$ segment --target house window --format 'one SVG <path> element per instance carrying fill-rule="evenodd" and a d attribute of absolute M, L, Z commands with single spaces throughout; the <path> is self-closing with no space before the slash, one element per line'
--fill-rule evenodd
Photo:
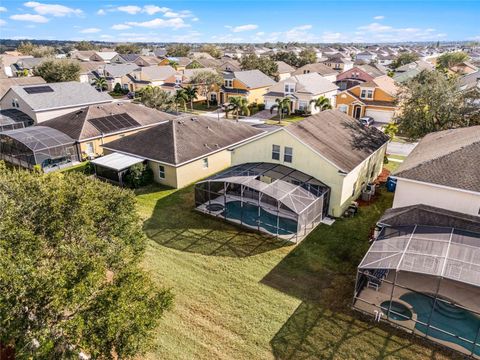
<path fill-rule="evenodd" d="M 278 145 L 272 145 L 272 159 L 275 160 L 280 160 L 280 146 Z"/>
<path fill-rule="evenodd" d="M 204 158 L 203 161 L 203 168 L 205 169 L 209 167 L 208 158 Z"/>
<path fill-rule="evenodd" d="M 292 162 L 293 154 L 293 148 L 289 147 L 285 147 L 284 156 L 284 161 L 290 163 Z"/>
<path fill-rule="evenodd" d="M 230 88 L 234 87 L 233 86 L 233 80 L 231 79 L 226 79 L 224 85 L 225 83 L 225 87 Z"/>
<path fill-rule="evenodd" d="M 159 178 L 161 179 L 165 179 L 165 167 L 160 165 L 159 166 Z"/>
<path fill-rule="evenodd" d="M 362 88 L 360 97 L 363 99 L 373 99 L 373 94 L 374 90 L 372 89 L 363 89 Z"/>
<path fill-rule="evenodd" d="M 19 103 L 17 99 L 12 99 L 12 107 L 20 108 L 19 107 Z"/>
<path fill-rule="evenodd" d="M 303 101 L 300 101 L 299 104 L 299 110 L 307 110 L 308 108 L 308 103 Z"/>
<path fill-rule="evenodd" d="M 288 83 L 284 85 L 284 90 L 285 94 L 290 94 L 295 92 L 295 84 L 288 84 Z"/>
<path fill-rule="evenodd" d="M 310 70 L 305 70 L 304 69 L 303 74 L 307 74 L 310 73 Z"/>
<path fill-rule="evenodd" d="M 347 113 L 348 109 L 348 106 L 343 104 L 342 105 L 338 105 L 340 106 L 338 107 L 339 111 L 346 113 Z"/>
<path fill-rule="evenodd" d="M 177 85 L 182 83 L 182 78 L 180 76 L 176 76 L 178 77 L 175 77 L 175 82 Z"/>
<path fill-rule="evenodd" d="M 210 96 L 210 98 L 212 102 L 216 102 L 217 100 L 217 94 L 215 93 L 211 93 Z"/>

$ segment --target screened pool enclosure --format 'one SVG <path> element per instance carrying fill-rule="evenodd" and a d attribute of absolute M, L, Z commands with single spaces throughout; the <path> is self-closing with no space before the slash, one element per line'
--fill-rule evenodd
<path fill-rule="evenodd" d="M 0 159 L 4 160 L 13 164 L 32 169 L 36 165 L 40 165 L 43 170 L 48 172 L 56 169 L 66 167 L 78 162 L 78 157 L 74 140 L 65 134 L 55 129 L 42 126 L 31 126 L 29 127 L 7 131 L 0 133 Z"/>
<path fill-rule="evenodd" d="M 329 187 L 311 176 L 286 166 L 269 163 L 248 163 L 232 167 L 195 185 L 195 201 L 197 210 L 237 223 L 250 228 L 293 241 L 298 241 L 319 224 L 328 211 Z"/>
<path fill-rule="evenodd" d="M 454 349 L 471 357 L 480 358 L 480 234 L 455 228 L 454 227 L 408 226 L 384 227 L 359 265 L 354 300 L 354 308 L 363 312 L 374 316 L 377 321 L 386 320 L 399 327 Z"/>

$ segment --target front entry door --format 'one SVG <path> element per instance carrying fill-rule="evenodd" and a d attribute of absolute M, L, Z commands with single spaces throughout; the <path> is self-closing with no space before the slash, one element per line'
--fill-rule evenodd
<path fill-rule="evenodd" d="M 359 119 L 361 115 L 361 106 L 357 105 L 354 108 L 354 118 Z"/>

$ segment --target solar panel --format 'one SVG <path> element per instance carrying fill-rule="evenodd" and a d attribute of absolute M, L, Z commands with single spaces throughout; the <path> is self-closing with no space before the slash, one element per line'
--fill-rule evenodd
<path fill-rule="evenodd" d="M 129 115 L 125 113 L 120 113 L 122 114 L 117 114 L 88 120 L 94 127 L 104 134 L 116 132 L 140 126 L 140 124 Z"/>
<path fill-rule="evenodd" d="M 35 94 L 53 92 L 54 90 L 49 86 L 36 86 L 32 87 L 24 87 L 23 89 L 29 94 Z"/>

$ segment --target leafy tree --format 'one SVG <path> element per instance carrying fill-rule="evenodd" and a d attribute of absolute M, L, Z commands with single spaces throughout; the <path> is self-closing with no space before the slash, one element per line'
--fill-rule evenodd
<path fill-rule="evenodd" d="M 389 124 L 383 126 L 383 130 L 386 135 L 389 136 L 390 140 L 393 140 L 396 135 L 397 134 L 399 129 L 398 124 L 394 122 L 387 123 Z"/>
<path fill-rule="evenodd" d="M 272 105 L 270 109 L 271 114 L 276 108 L 279 121 L 279 125 L 281 123 L 284 112 L 285 113 L 290 116 L 291 110 L 291 100 L 288 98 L 278 98 L 275 100 L 276 104 Z"/>
<path fill-rule="evenodd" d="M 312 64 L 317 62 L 317 56 L 315 50 L 311 49 L 303 49 L 299 54 L 299 61 L 298 66 L 300 67 L 308 64 Z"/>
<path fill-rule="evenodd" d="M 180 89 L 178 90 L 177 90 L 174 96 L 174 101 L 176 109 L 177 114 L 178 112 L 178 105 L 181 104 L 183 105 L 185 113 L 186 111 L 186 105 L 189 101 L 189 97 L 185 89 Z"/>
<path fill-rule="evenodd" d="M 209 54 L 210 55 L 215 58 L 219 58 L 222 56 L 222 52 L 220 50 L 216 45 L 210 44 L 205 44 L 200 48 L 200 52 L 204 52 Z"/>
<path fill-rule="evenodd" d="M 329 99 L 323 96 L 321 96 L 319 97 L 311 100 L 310 103 L 315 105 L 313 106 L 321 111 L 323 111 L 328 109 L 332 109 L 332 106 Z"/>
<path fill-rule="evenodd" d="M 203 68 L 203 67 L 200 63 L 195 60 L 194 59 L 191 63 L 186 66 L 186 68 L 190 69 L 194 69 Z"/>
<path fill-rule="evenodd" d="M 396 121 L 399 125 L 399 131 L 406 136 L 412 139 L 418 139 L 432 132 L 454 128 L 471 126 L 480 124 L 480 107 L 478 102 L 472 101 L 471 95 L 458 90 L 457 78 L 446 76 L 443 72 L 437 71 L 428 71 L 424 70 L 418 75 L 404 84 L 401 88 L 398 96 L 398 100 L 400 107 Z"/>
<path fill-rule="evenodd" d="M 98 90 L 102 91 L 106 90 L 108 86 L 105 77 L 98 77 L 100 78 L 96 78 L 93 82 L 92 85 L 94 85 Z M 118 82 L 116 85 L 118 84 L 119 86 Z M 115 89 L 114 90 L 115 92 Z"/>
<path fill-rule="evenodd" d="M 63 173 L 44 174 L 22 170 L 10 170 L 2 163 L 0 167 L 0 277 L 0 344 L 13 347 L 16 359 L 78 359 L 81 352 L 97 359 L 126 359 L 140 355 L 148 349 L 162 314 L 171 306 L 172 296 L 170 292 L 157 286 L 140 265 L 147 242 L 137 214 L 134 193 L 89 178 L 79 173 Z"/>
<path fill-rule="evenodd" d="M 47 46 L 41 46 L 35 45 L 30 42 L 21 42 L 21 44 L 17 47 L 17 51 L 21 52 L 24 55 L 30 55 L 36 58 L 52 56 L 55 55 L 55 50 L 53 47 Z"/>
<path fill-rule="evenodd" d="M 192 86 L 188 86 L 184 88 L 184 90 L 190 104 L 191 111 L 193 112 L 193 101 L 197 99 L 198 97 L 198 91 L 196 87 Z"/>
<path fill-rule="evenodd" d="M 146 106 L 152 108 L 163 111 L 169 111 L 173 109 L 174 105 L 174 101 L 172 96 L 167 92 L 163 90 L 158 86 L 150 86 L 150 85 L 140 89 L 137 93 L 137 100 Z"/>
<path fill-rule="evenodd" d="M 173 44 L 171 45 L 170 45 L 166 48 L 167 52 L 167 56 L 176 57 L 184 57 L 188 56 L 191 50 L 191 47 L 185 44 Z"/>
<path fill-rule="evenodd" d="M 292 51 L 286 52 L 287 51 L 284 51 L 271 55 L 272 60 L 277 61 L 282 61 L 293 67 L 299 67 L 299 64 L 300 60 L 297 55 L 293 52 Z"/>
<path fill-rule="evenodd" d="M 178 65 L 179 65 L 177 61 L 173 60 L 169 60 L 168 65 L 175 69 L 176 70 L 178 69 Z"/>
<path fill-rule="evenodd" d="M 241 66 L 242 70 L 252 70 L 257 69 L 267 75 L 271 77 L 275 77 L 278 70 L 278 65 L 269 57 L 259 57 L 254 54 L 249 54 L 242 57 L 241 62 Z"/>
<path fill-rule="evenodd" d="M 138 45 L 134 44 L 120 44 L 115 47 L 115 52 L 119 53 L 120 54 L 137 54 L 140 52 L 140 48 Z"/>
<path fill-rule="evenodd" d="M 438 70 L 439 69 L 446 70 L 465 61 L 467 61 L 469 58 L 468 54 L 464 53 L 466 52 L 448 52 L 443 54 L 438 57 L 436 62 Z"/>
<path fill-rule="evenodd" d="M 405 52 L 397 56 L 394 60 L 391 65 L 391 67 L 395 69 L 401 66 L 414 62 L 419 60 L 419 56 L 417 55 L 418 54 Z"/>
<path fill-rule="evenodd" d="M 34 75 L 40 76 L 47 82 L 59 82 L 74 81 L 78 81 L 80 76 L 80 66 L 77 62 L 67 59 L 52 59 L 43 62 L 38 66 L 34 70 Z"/>
<path fill-rule="evenodd" d="M 198 88 L 200 92 L 204 95 L 207 101 L 207 108 L 211 107 L 210 106 L 210 100 L 208 96 L 209 92 L 216 91 L 219 87 L 223 85 L 224 81 L 223 77 L 217 73 L 205 70 L 206 71 L 199 71 L 192 77 L 190 81 L 194 86 Z"/>
<path fill-rule="evenodd" d="M 86 41 L 79 41 L 81 42 L 77 42 L 74 46 L 78 51 L 85 51 L 96 50 L 99 48 L 94 43 Z"/>
<path fill-rule="evenodd" d="M 238 121 L 240 112 L 244 115 L 249 116 L 250 112 L 248 105 L 247 99 L 243 97 L 237 96 L 239 97 L 233 97 L 229 98 L 229 104 L 226 109 L 226 117 L 228 117 L 228 113 L 233 112 L 235 115 L 237 123 Z"/>
<path fill-rule="evenodd" d="M 153 178 L 154 178 L 152 170 L 146 164 L 141 163 L 135 164 L 131 166 L 125 175 L 124 179 L 126 185 L 132 188 L 136 189 L 149 184 L 153 182 Z"/>

